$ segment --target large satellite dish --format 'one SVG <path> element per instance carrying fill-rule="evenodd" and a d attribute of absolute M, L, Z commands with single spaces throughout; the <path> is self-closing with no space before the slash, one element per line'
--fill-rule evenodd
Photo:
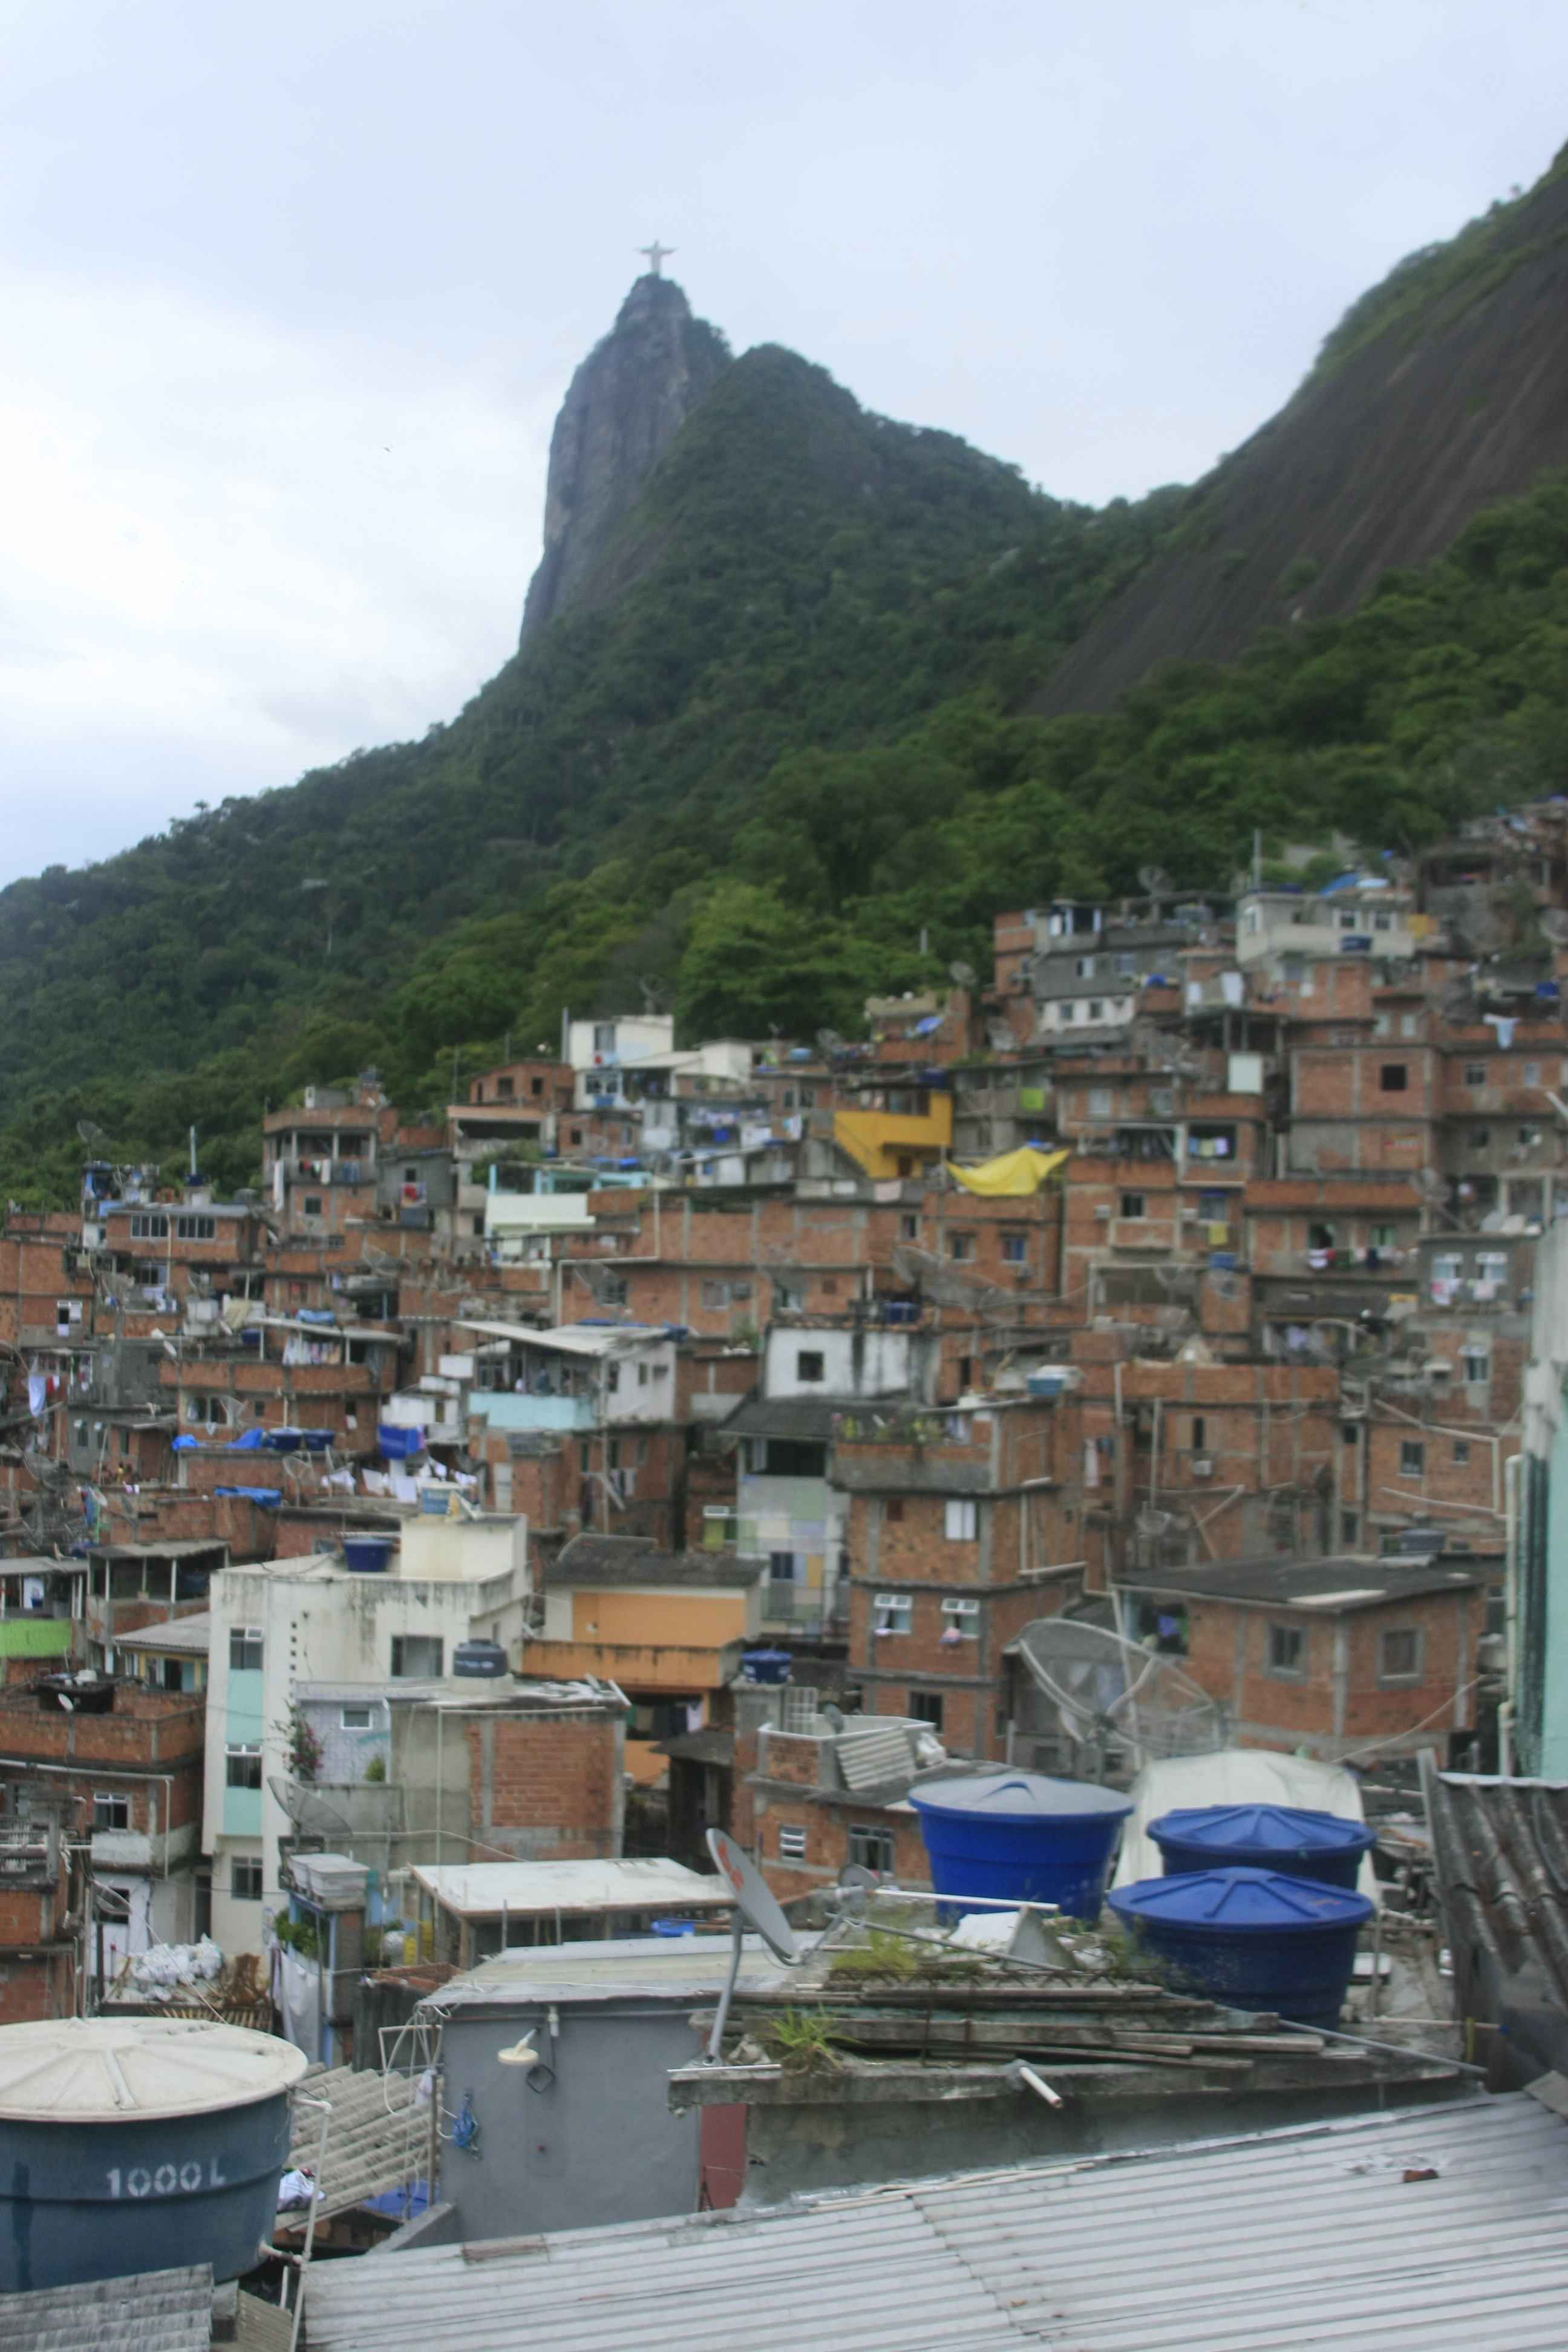
<path fill-rule="evenodd" d="M 705 2053 L 705 2063 L 719 2063 L 721 2041 L 740 1967 L 744 1930 L 748 1924 L 759 1932 L 775 1957 L 788 1965 L 800 1958 L 797 1941 L 777 1902 L 743 1850 L 722 1831 L 710 1827 L 706 1839 L 715 1865 L 731 1891 L 734 1906 L 731 1915 L 731 1959 Z"/>
<path fill-rule="evenodd" d="M 1110 1746 L 1130 1752 L 1135 1770 L 1152 1759 L 1217 1751 L 1227 1744 L 1226 1710 L 1185 1672 L 1181 1661 L 1087 1622 L 1058 1617 L 1034 1621 L 1023 1628 L 1009 1648 L 1035 1685 L 1022 1709 L 1024 1733 L 1050 1738 L 1079 1764 Z"/>

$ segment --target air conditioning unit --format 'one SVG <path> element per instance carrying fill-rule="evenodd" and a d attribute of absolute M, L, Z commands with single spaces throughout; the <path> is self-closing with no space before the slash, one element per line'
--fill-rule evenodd
<path fill-rule="evenodd" d="M 1209 1478 L 1213 1476 L 1215 1469 L 1215 1461 L 1211 1455 L 1197 1454 L 1193 1456 L 1191 1464 L 1192 1475 L 1196 1478 Z"/>
<path fill-rule="evenodd" d="M 1111 1206 L 1108 1203 L 1096 1205 L 1094 1212 L 1096 1220 L 1110 1221 L 1113 1213 Z"/>

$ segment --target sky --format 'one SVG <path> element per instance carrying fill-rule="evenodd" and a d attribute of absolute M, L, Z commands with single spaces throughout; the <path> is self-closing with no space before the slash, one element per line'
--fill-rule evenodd
<path fill-rule="evenodd" d="M 551 425 L 574 366 L 609 325 L 652 237 L 678 248 L 668 269 L 737 349 L 779 341 L 826 365 L 871 409 L 959 433 L 1060 496 L 1094 502 L 1199 476 L 1280 405 L 1345 307 L 1394 263 L 1539 175 L 1568 132 L 1568 10 L 1552 0 L 0 0 L 0 877 L 102 858 L 203 803 L 289 783 L 306 769 L 449 719 L 510 653 L 538 546 Z"/>

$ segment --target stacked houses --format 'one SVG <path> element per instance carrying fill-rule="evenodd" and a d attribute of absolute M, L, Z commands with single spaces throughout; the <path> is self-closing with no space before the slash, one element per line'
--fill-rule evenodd
<path fill-rule="evenodd" d="M 1181 1661 L 1243 1740 L 1336 1759 L 1486 1752 L 1538 1242 L 1568 1206 L 1568 803 L 1553 800 L 1480 821 L 1415 860 L 1300 852 L 1220 898 L 1173 891 L 1000 912 L 992 979 L 868 1003 L 865 1040 L 685 1042 L 655 1013 L 568 1022 L 563 1056 L 512 1059 L 471 1079 L 466 1099 L 410 1123 L 371 1074 L 268 1115 L 258 1188 L 223 1202 L 200 1179 L 90 1163 L 77 1213 L 10 1213 L 1 1239 L 0 1833 L 28 1858 L 0 1933 L 0 2016 L 79 2003 L 112 1898 L 111 1953 L 211 1927 L 225 1948 L 257 1948 L 299 1853 L 329 1833 L 391 1890 L 425 1861 L 700 1850 L 703 1827 L 729 1823 L 785 1895 L 805 1893 L 852 1860 L 913 1872 L 908 1779 L 931 1753 L 1060 1764 L 1032 1730 L 1018 1664 L 1025 1628 L 1066 1612 Z M 886 1719 L 881 1778 L 847 1785 L 837 1741 L 853 1715 Z"/>

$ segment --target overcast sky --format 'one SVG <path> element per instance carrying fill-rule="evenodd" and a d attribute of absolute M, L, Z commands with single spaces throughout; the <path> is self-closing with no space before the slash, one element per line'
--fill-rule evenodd
<path fill-rule="evenodd" d="M 511 651 L 539 535 L 549 428 L 573 366 L 607 326 L 652 236 L 679 248 L 670 270 L 737 348 L 776 339 L 825 363 L 870 407 L 961 433 L 1058 493 L 1091 501 L 1199 475 L 1283 401 L 1348 301 L 1394 261 L 1540 173 L 1568 132 L 1568 12 L 1555 0 L 272 0 L 243 7 L 204 0 L 0 0 L 0 877 L 108 855 L 203 800 L 289 782 L 306 767 L 448 718 Z"/>

